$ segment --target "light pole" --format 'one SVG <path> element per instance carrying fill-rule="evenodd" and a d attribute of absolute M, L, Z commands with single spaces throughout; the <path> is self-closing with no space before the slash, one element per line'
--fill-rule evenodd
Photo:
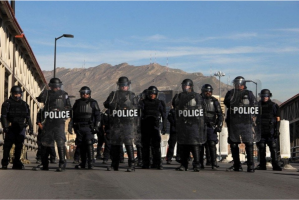
<path fill-rule="evenodd" d="M 221 72 L 222 71 L 217 71 L 219 72 L 214 73 L 214 76 L 218 76 L 219 78 L 219 102 L 221 105 L 221 84 L 220 86 L 221 82 L 220 81 L 221 77 L 225 76 L 225 73 Z M 223 160 L 222 159 L 220 145 L 220 132 L 219 134 L 219 161 Z"/>
<path fill-rule="evenodd" d="M 54 79 L 56 76 L 56 41 L 61 38 L 64 37 L 70 38 L 74 38 L 74 35 L 68 34 L 62 34 L 64 35 L 59 36 L 61 37 L 55 38 L 55 42 L 54 55 Z"/>

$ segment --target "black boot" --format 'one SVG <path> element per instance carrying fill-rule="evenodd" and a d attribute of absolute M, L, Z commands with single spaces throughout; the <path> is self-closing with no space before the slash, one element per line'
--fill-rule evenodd
<path fill-rule="evenodd" d="M 4 141 L 3 150 L 3 157 L 1 162 L 2 166 L 2 169 L 7 169 L 7 167 L 9 163 L 9 156 L 10 150 L 12 146 L 13 145 L 8 142 L 8 141 Z"/>
<path fill-rule="evenodd" d="M 138 145 L 137 147 L 136 145 L 137 149 L 137 160 L 138 158 L 137 165 L 138 167 L 142 167 L 143 166 L 142 159 L 142 147 Z"/>
<path fill-rule="evenodd" d="M 276 146 L 276 142 L 274 140 L 270 145 L 269 147 L 270 149 L 272 161 L 272 166 L 274 171 L 282 171 L 282 168 L 279 166 L 278 161 L 277 150 Z"/>
<path fill-rule="evenodd" d="M 200 169 L 205 169 L 204 164 L 204 145 L 205 144 L 201 145 L 200 158 Z"/>
<path fill-rule="evenodd" d="M 210 166 L 212 164 L 211 161 L 211 154 L 209 146 L 210 145 L 206 142 L 204 146 L 205 146 L 206 152 L 206 166 Z"/>
<path fill-rule="evenodd" d="M 254 173 L 255 171 L 254 164 L 253 149 L 253 143 L 247 143 L 244 145 L 246 145 L 245 149 L 247 154 L 247 172 L 249 172 Z"/>
<path fill-rule="evenodd" d="M 239 148 L 237 143 L 231 143 L 230 145 L 233 159 L 234 163 L 234 165 L 233 166 L 226 169 L 226 171 L 243 171 L 243 169 L 240 162 L 239 153 Z"/>
<path fill-rule="evenodd" d="M 144 145 L 142 149 L 142 169 L 149 169 L 150 167 L 150 147 L 146 145 Z"/>
<path fill-rule="evenodd" d="M 56 172 L 61 172 L 65 170 L 66 166 L 66 162 L 65 158 L 66 152 L 66 147 L 64 146 L 60 146 L 62 147 L 58 147 L 59 161 L 59 165 L 57 169 L 56 168 Z"/>
<path fill-rule="evenodd" d="M 47 152 L 47 147 L 43 146 L 41 148 L 41 153 L 42 167 L 39 169 L 43 170 L 47 170 L 45 171 L 49 170 L 49 162 Z"/>
<path fill-rule="evenodd" d="M 135 171 L 135 167 L 134 152 L 133 145 L 125 145 L 127 151 L 128 159 L 128 165 L 127 172 L 130 172 Z"/>
<path fill-rule="evenodd" d="M 155 146 L 152 148 L 153 154 L 153 167 L 151 168 L 157 168 L 155 169 L 163 170 L 163 167 L 161 157 L 161 152 L 160 143 L 159 146 Z"/>
<path fill-rule="evenodd" d="M 181 163 L 181 145 L 177 143 L 177 147 L 176 158 L 176 162 Z"/>
<path fill-rule="evenodd" d="M 199 145 L 192 145 L 192 152 L 194 161 L 193 162 L 193 168 L 194 172 L 199 172 L 200 170 L 200 154 L 201 146 Z"/>
<path fill-rule="evenodd" d="M 94 151 L 93 145 L 91 141 L 90 142 L 87 147 L 87 155 L 88 169 L 93 169 L 93 165 Z"/>
<path fill-rule="evenodd" d="M 86 167 L 86 161 L 87 149 L 86 144 L 85 146 L 82 142 L 81 144 L 76 147 L 78 148 L 79 146 L 80 150 L 81 151 L 79 151 L 81 159 L 81 163 L 78 164 L 80 165 L 76 165 L 75 168 L 76 169 L 85 169 Z"/>
<path fill-rule="evenodd" d="M 119 167 L 120 155 L 120 147 L 122 146 L 118 145 L 112 145 L 111 148 L 112 162 L 110 167 L 107 167 L 107 171 L 111 171 L 112 168 L 114 171 L 118 171 Z"/>
<path fill-rule="evenodd" d="M 180 167 L 176 168 L 177 171 L 188 171 L 188 160 L 190 153 L 190 145 L 180 145 L 180 153 L 181 163 Z"/>
<path fill-rule="evenodd" d="M 23 164 L 20 159 L 22 150 L 22 143 L 21 145 L 19 144 L 17 145 L 15 145 L 15 151 L 14 156 L 13 165 L 12 169 L 25 169 L 24 165 Z"/>
<path fill-rule="evenodd" d="M 259 157 L 260 161 L 259 165 L 254 169 L 259 170 L 267 170 L 266 165 L 266 146 L 265 142 L 261 142 L 257 143 L 257 144 L 259 152 Z"/>
<path fill-rule="evenodd" d="M 216 150 L 217 152 L 216 145 L 215 141 L 209 141 L 208 144 L 210 152 L 211 161 L 212 169 L 215 170 L 220 167 L 217 164 L 217 160 L 216 162 L 217 155 Z"/>

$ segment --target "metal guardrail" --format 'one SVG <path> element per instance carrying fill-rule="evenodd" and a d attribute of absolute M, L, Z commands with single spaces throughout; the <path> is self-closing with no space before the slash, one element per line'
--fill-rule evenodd
<path fill-rule="evenodd" d="M 295 147 L 291 147 L 291 158 L 292 160 L 296 160 L 299 159 L 299 150 L 298 151 L 299 147 L 299 146 L 293 146 Z M 298 156 L 296 155 L 297 153 L 298 155 Z"/>

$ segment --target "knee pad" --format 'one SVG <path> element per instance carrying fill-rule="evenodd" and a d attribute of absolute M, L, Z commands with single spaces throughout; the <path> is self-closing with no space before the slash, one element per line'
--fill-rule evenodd
<path fill-rule="evenodd" d="M 85 143 L 87 145 L 92 145 L 93 143 L 93 141 L 91 140 L 86 140 Z"/>
<path fill-rule="evenodd" d="M 257 148 L 262 148 L 260 149 L 266 148 L 266 144 L 263 142 L 259 142 L 257 146 L 259 147 Z"/>
<path fill-rule="evenodd" d="M 238 149 L 239 148 L 238 143 L 234 143 L 230 144 L 231 149 Z"/>
<path fill-rule="evenodd" d="M 276 149 L 277 145 L 275 141 L 273 141 L 269 143 L 269 148 L 271 148 Z"/>

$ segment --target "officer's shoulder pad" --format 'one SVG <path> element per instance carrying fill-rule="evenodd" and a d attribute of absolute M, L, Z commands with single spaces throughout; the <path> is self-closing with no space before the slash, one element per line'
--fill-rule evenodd
<path fill-rule="evenodd" d="M 2 105 L 5 106 L 6 106 L 10 105 L 10 102 L 8 98 L 6 101 L 4 101 Z"/>
<path fill-rule="evenodd" d="M 213 96 L 211 96 L 211 99 L 214 101 L 218 101 L 218 99 Z"/>

